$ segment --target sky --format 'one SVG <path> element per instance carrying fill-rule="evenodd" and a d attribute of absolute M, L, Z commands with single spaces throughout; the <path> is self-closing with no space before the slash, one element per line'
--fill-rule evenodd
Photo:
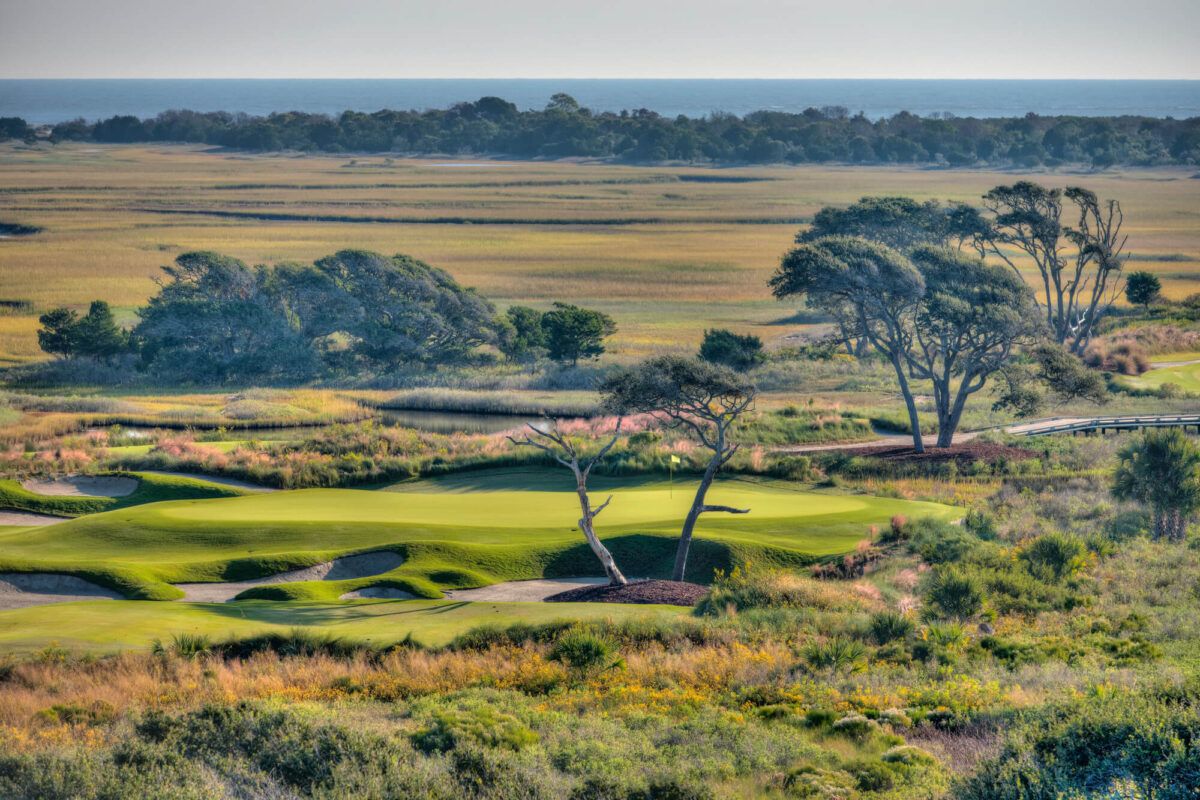
<path fill-rule="evenodd" d="M 0 78 L 513 78 L 1129 78 L 1200 79 L 1200 0 L 737 0 L 430 0 L 43 0 L 0 0 Z"/>

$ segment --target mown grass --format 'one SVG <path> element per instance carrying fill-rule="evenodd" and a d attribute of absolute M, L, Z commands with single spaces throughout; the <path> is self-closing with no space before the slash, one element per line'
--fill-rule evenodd
<path fill-rule="evenodd" d="M 524 474 L 501 471 L 430 487 L 424 482 L 402 486 L 403 491 L 306 490 L 208 500 L 185 500 L 121 509 L 61 523 L 49 529 L 19 531 L 3 537 L 0 570 L 81 573 L 133 596 L 168 600 L 180 596 L 171 583 L 243 580 L 315 564 L 349 553 L 385 549 L 399 553 L 406 562 L 390 572 L 368 578 L 256 587 L 247 596 L 283 600 L 333 600 L 347 591 L 373 585 L 393 585 L 424 597 L 439 597 L 443 588 L 468 588 L 508 580 L 597 574 L 595 559 L 574 526 L 579 510 L 566 482 L 526 478 Z M 688 578 L 707 583 L 716 569 L 747 561 L 796 567 L 851 550 L 872 525 L 882 525 L 894 515 L 949 517 L 959 513 L 950 507 L 892 499 L 802 491 L 784 483 L 732 481 L 718 483 L 709 501 L 752 509 L 746 516 L 706 515 L 701 521 L 689 566 Z M 694 482 L 679 480 L 675 484 L 599 482 L 596 491 L 611 491 L 615 497 L 601 524 L 601 535 L 629 575 L 660 578 L 670 573 L 680 521 L 687 511 Z"/>
<path fill-rule="evenodd" d="M 776 167 L 721 170 L 721 175 L 764 180 L 712 183 L 681 178 L 712 176 L 712 169 L 560 163 L 523 163 L 448 170 L 425 160 L 375 160 L 373 169 L 345 169 L 346 157 L 277 158 L 211 153 L 192 147 L 120 147 L 63 145 L 55 148 L 4 147 L 0 172 L 0 215 L 45 229 L 39 236 L 0 242 L 0 297 L 31 301 L 37 310 L 64 303 L 80 307 L 99 294 L 126 315 L 152 293 L 159 268 L 185 250 L 215 248 L 253 263 L 314 259 L 349 245 L 408 254 L 442 267 L 502 305 L 562 300 L 599 308 L 615 316 L 620 327 L 613 349 L 619 357 L 641 356 L 665 347 L 696 347 L 705 327 L 726 327 L 772 339 L 807 328 L 779 321 L 787 309 L 772 300 L 764 285 L 799 224 L 826 203 L 848 203 L 865 194 L 906 194 L 918 197 L 975 201 L 992 186 L 1016 179 L 1005 172 L 829 167 Z M 1200 234 L 1189 219 L 1200 189 L 1187 170 L 1125 170 L 1085 176 L 1040 174 L 1033 179 L 1057 185 L 1077 182 L 1124 203 L 1131 250 L 1142 259 L 1200 257 Z M 0 317 L 0 361 L 38 359 L 34 314 Z M 1167 296 L 1181 297 L 1200 288 L 1189 261 L 1145 262 L 1164 279 Z M 463 218 L 504 220 L 504 225 L 394 224 L 314 221 L 322 217 Z M 285 214 L 305 218 L 293 221 L 240 219 L 158 213 L 171 210 Z M 652 224 L 568 224 L 640 218 L 657 220 Z"/>

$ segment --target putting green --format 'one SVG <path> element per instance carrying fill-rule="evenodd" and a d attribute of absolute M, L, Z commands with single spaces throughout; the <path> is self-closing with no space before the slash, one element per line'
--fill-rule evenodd
<path fill-rule="evenodd" d="M 433 646 L 445 644 L 462 632 L 487 624 L 540 623 L 562 620 L 598 620 L 661 619 L 686 614 L 688 610 L 669 606 L 624 606 L 612 604 L 470 603 L 447 601 L 392 601 L 379 600 L 348 603 L 279 603 L 256 601 L 222 604 L 91 601 L 0 611 L 0 652 L 30 652 L 53 645 L 96 653 L 146 647 L 156 639 L 169 640 L 172 635 L 187 633 L 205 634 L 215 639 L 307 627 L 338 637 L 386 645 L 412 635 L 418 642 Z"/>
<path fill-rule="evenodd" d="M 1189 393 L 1200 393 L 1200 363 L 1190 363 L 1177 366 L 1154 369 L 1148 371 L 1137 377 L 1126 377 L 1122 379 L 1126 384 L 1136 388 L 1158 388 L 1168 383 L 1175 384 L 1181 391 Z"/>
<path fill-rule="evenodd" d="M 395 550 L 405 563 L 385 574 L 347 580 L 285 584 L 251 589 L 251 596 L 273 599 L 333 600 L 349 590 L 387 584 L 426 598 L 440 598 L 442 588 L 468 588 L 508 580 L 598 574 L 598 565 L 575 526 L 578 513 L 574 492 L 565 490 L 562 473 L 496 472 L 453 481 L 423 481 L 384 491 L 315 489 L 223 498 L 154 503 L 92 515 L 42 529 L 19 530 L 2 536 L 0 570 L 67 572 L 96 581 L 139 599 L 175 599 L 180 595 L 169 583 L 244 580 L 322 562 L 343 554 L 378 549 Z M 885 525 L 893 515 L 952 517 L 959 512 L 946 506 L 875 497 L 799 490 L 793 483 L 728 479 L 713 486 L 707 502 L 751 509 L 748 515 L 705 514 L 698 523 L 688 579 L 708 583 L 714 569 L 745 561 L 795 567 L 849 551 L 873 525 Z M 620 484 L 597 482 L 596 498 L 613 495 L 612 503 L 598 519 L 599 531 L 627 574 L 640 577 L 666 576 L 670 571 L 679 527 L 695 488 L 695 482 Z"/>

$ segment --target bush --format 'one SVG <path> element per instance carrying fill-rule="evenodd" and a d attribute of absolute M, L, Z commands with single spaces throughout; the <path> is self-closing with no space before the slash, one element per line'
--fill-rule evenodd
<path fill-rule="evenodd" d="M 935 758 L 923 749 L 912 745 L 895 745 L 882 754 L 881 759 L 884 763 L 911 766 L 921 764 L 931 764 L 936 762 Z"/>
<path fill-rule="evenodd" d="M 696 613 L 702 615 L 720 615 L 730 610 L 743 611 L 759 608 L 813 608 L 826 610 L 848 607 L 852 602 L 846 595 L 817 581 L 781 571 L 759 569 L 748 564 L 736 567 L 728 573 L 717 569 L 709 593 L 696 605 Z"/>
<path fill-rule="evenodd" d="M 851 671 L 859 667 L 866 654 L 866 649 L 861 643 L 849 638 L 837 636 L 822 643 L 811 643 L 803 649 L 803 656 L 809 667 L 815 670 L 844 671 Z"/>
<path fill-rule="evenodd" d="M 911 619 L 899 613 L 890 611 L 884 611 L 872 615 L 868 628 L 871 639 L 878 645 L 884 645 L 894 641 L 908 638 L 915 629 L 915 624 Z"/>
<path fill-rule="evenodd" d="M 878 723 L 860 714 L 852 714 L 835 721 L 831 729 L 838 734 L 859 741 L 864 740 L 879 729 Z"/>
<path fill-rule="evenodd" d="M 957 619 L 967 619 L 979 613 L 982 608 L 984 596 L 982 586 L 976 577 L 953 567 L 940 566 L 933 571 L 926 594 L 926 599 L 929 605 L 937 614 Z"/>
<path fill-rule="evenodd" d="M 759 337 L 751 335 L 739 335 L 725 329 L 713 329 L 704 331 L 704 337 L 698 353 L 700 358 L 711 363 L 720 364 L 744 372 L 752 368 L 762 360 L 763 343 Z"/>
<path fill-rule="evenodd" d="M 1060 581 L 1064 578 L 1072 576 L 1084 567 L 1086 563 L 1087 548 L 1082 540 L 1075 536 L 1058 533 L 1049 533 L 1036 538 L 1022 549 L 1021 557 L 1028 565 L 1032 573 L 1039 577 Z"/>
<path fill-rule="evenodd" d="M 553 646 L 549 655 L 550 659 L 564 664 L 573 670 L 580 672 L 588 672 L 612 667 L 619 663 L 616 646 L 609 640 L 591 631 L 579 629 L 567 631 L 560 636 Z"/>

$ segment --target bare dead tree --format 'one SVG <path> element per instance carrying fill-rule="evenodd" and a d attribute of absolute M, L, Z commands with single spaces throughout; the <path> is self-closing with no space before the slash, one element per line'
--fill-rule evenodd
<path fill-rule="evenodd" d="M 628 581 L 618 567 L 614 558 L 595 533 L 594 520 L 612 501 L 611 495 L 597 507 L 592 506 L 587 486 L 587 482 L 591 471 L 605 456 L 619 439 L 622 422 L 619 418 L 612 438 L 589 458 L 583 458 L 574 443 L 565 435 L 559 431 L 557 420 L 549 420 L 549 429 L 543 430 L 532 424 L 528 424 L 529 431 L 521 438 L 507 436 L 508 440 L 517 446 L 533 447 L 550 455 L 555 461 L 571 470 L 576 480 L 576 488 L 581 514 L 578 524 L 592 550 L 600 561 L 611 585 L 626 585 Z"/>

